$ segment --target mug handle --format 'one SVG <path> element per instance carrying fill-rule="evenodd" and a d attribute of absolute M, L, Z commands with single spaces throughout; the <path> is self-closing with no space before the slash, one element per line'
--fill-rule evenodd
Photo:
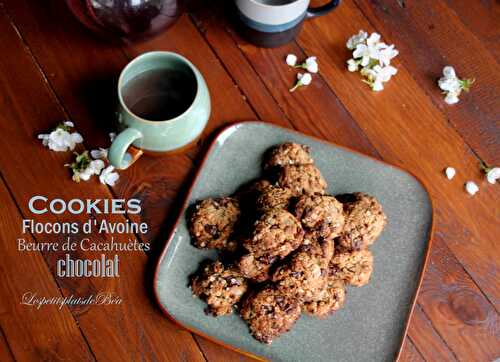
<path fill-rule="evenodd" d="M 307 13 L 307 18 L 312 18 L 320 16 L 325 15 L 336 8 L 340 3 L 341 0 L 333 0 L 328 3 L 324 5 L 317 7 L 312 7 L 308 8 Z"/>
<path fill-rule="evenodd" d="M 113 141 L 108 153 L 108 158 L 111 165 L 118 169 L 126 169 L 138 160 L 143 153 L 143 151 L 131 146 L 133 142 L 143 137 L 141 132 L 133 128 L 127 128 L 118 135 Z M 126 151 L 130 148 L 130 152 Z"/>

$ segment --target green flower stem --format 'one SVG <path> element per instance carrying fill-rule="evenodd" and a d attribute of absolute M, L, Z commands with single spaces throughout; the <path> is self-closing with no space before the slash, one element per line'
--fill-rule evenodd
<path fill-rule="evenodd" d="M 459 80 L 460 85 L 463 90 L 467 92 L 471 89 L 470 88 L 475 81 L 475 79 L 473 78 L 471 79 L 467 79 Z"/>

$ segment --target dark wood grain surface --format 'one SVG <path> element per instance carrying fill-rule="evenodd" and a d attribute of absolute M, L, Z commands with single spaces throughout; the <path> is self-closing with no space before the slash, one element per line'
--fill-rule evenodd
<path fill-rule="evenodd" d="M 151 40 L 129 46 L 110 45 L 94 37 L 73 18 L 62 1 L 0 0 L 0 172 L 0 288 L 0 360 L 57 360 L 247 361 L 245 357 L 183 330 L 162 315 L 152 297 L 153 270 L 191 178 L 216 131 L 231 122 L 258 119 L 292 128 L 351 148 L 408 169 L 426 182 L 435 206 L 436 228 L 430 260 L 403 347 L 402 361 L 493 361 L 500 356 L 500 286 L 499 282 L 500 238 L 500 185 L 488 185 L 479 172 L 479 162 L 500 165 L 500 5 L 498 1 L 460 0 L 347 0 L 333 13 L 306 23 L 297 41 L 276 49 L 259 49 L 239 38 L 228 19 L 224 0 L 192 1 L 187 12 L 173 28 Z M 66 118 L 73 121 L 86 140 L 80 150 L 106 145 L 114 114 L 117 75 L 130 59 L 149 50 L 177 51 L 190 59 L 203 73 L 211 93 L 213 109 L 209 124 L 197 144 L 185 152 L 161 157 L 143 157 L 134 167 L 122 172 L 118 185 L 108 188 L 94 181 L 75 185 L 66 168 L 56 166 L 70 161 L 70 154 L 44 151 L 35 136 Z M 121 253 L 121 278 L 59 279 L 55 273 L 55 262 L 62 254 L 49 252 L 20 253 L 15 246 L 21 220 L 30 215 L 26 201 L 34 194 L 65 198 L 140 198 L 144 212 L 139 215 L 113 216 L 109 220 L 145 221 L 151 226 L 147 235 L 129 235 L 152 245 L 150 252 Z M 394 61 L 399 71 L 383 92 L 374 94 L 355 75 L 346 71 L 346 39 L 360 29 L 379 32 L 388 43 L 395 43 L 401 55 Z M 127 302 L 113 306 L 52 306 L 35 311 L 19 304 L 22 293 L 33 288 L 46 295 L 84 295 L 105 289 L 121 295 Z M 463 76 L 477 78 L 472 90 L 455 106 L 446 105 L 436 83 L 444 65 L 453 64 Z M 293 94 L 288 92 L 296 74 L 283 63 L 287 53 L 318 56 L 321 71 L 310 86 Z M 473 199 L 463 191 L 464 180 L 475 180 L 482 189 Z M 46 214 L 38 221 L 83 221 L 84 217 Z M 458 169 L 458 176 L 450 183 L 441 172 L 447 165 Z M 43 242 L 51 235 L 29 235 L 30 241 Z M 79 251 L 72 256 L 94 258 L 97 253 Z"/>

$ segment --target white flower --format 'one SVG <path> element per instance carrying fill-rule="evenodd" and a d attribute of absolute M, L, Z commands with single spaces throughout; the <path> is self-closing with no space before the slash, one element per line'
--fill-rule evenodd
<path fill-rule="evenodd" d="M 112 143 L 116 137 L 116 133 L 115 132 L 111 132 L 110 134 L 109 132 L 109 137 L 111 141 Z"/>
<path fill-rule="evenodd" d="M 456 72 L 452 66 L 445 66 L 443 69 L 443 76 L 438 81 L 438 85 L 445 95 L 445 99 L 444 99 L 447 104 L 455 104 L 459 102 L 459 97 L 462 91 L 462 90 L 468 92 L 471 86 L 474 82 L 474 79 L 460 79 L 456 76 Z"/>
<path fill-rule="evenodd" d="M 67 121 L 63 122 L 64 126 L 71 128 L 75 127 L 74 126 L 74 123 L 70 121 Z"/>
<path fill-rule="evenodd" d="M 97 150 L 92 150 L 90 151 L 90 155 L 95 159 L 107 159 L 108 151 L 109 150 L 104 148 L 100 148 Z"/>
<path fill-rule="evenodd" d="M 366 42 L 368 46 L 375 45 L 379 43 L 381 38 L 380 34 L 374 32 L 367 38 Z"/>
<path fill-rule="evenodd" d="M 307 73 L 304 74 L 300 73 L 297 76 L 297 78 L 300 82 L 302 85 L 306 85 L 306 86 L 310 84 L 312 80 L 312 78 L 311 74 Z"/>
<path fill-rule="evenodd" d="M 84 181 L 88 181 L 92 175 L 98 175 L 105 166 L 103 160 L 91 160 L 89 156 L 88 151 L 85 151 L 80 154 L 76 153 L 76 157 L 74 162 L 70 164 L 64 165 L 71 168 L 73 172 L 72 179 L 76 182 Z"/>
<path fill-rule="evenodd" d="M 458 78 L 449 78 L 443 77 L 438 80 L 438 85 L 442 90 L 446 92 L 450 92 L 458 94 L 461 92 L 461 87 L 460 82 Z"/>
<path fill-rule="evenodd" d="M 391 60 L 399 54 L 399 51 L 394 48 L 394 44 L 386 47 L 379 50 L 379 55 L 378 53 L 380 65 L 384 66 L 385 65 L 389 65 Z"/>
<path fill-rule="evenodd" d="M 452 180 L 456 174 L 456 170 L 452 167 L 447 167 L 445 170 L 446 177 L 450 180 Z"/>
<path fill-rule="evenodd" d="M 102 184 L 106 184 L 112 186 L 114 186 L 116 182 L 119 178 L 119 176 L 117 172 L 113 172 L 115 167 L 111 166 L 106 167 L 101 173 L 99 177 L 99 179 Z"/>
<path fill-rule="evenodd" d="M 312 80 L 312 77 L 310 73 L 304 73 L 306 74 L 298 73 L 297 76 L 297 81 L 295 85 L 288 91 L 293 92 L 298 88 L 302 86 L 306 86 L 310 84 Z"/>
<path fill-rule="evenodd" d="M 365 31 L 361 30 L 360 30 L 358 34 L 354 35 L 350 38 L 348 40 L 346 44 L 346 47 L 351 50 L 354 50 L 357 46 L 359 44 L 364 43 L 368 36 L 368 35 Z"/>
<path fill-rule="evenodd" d="M 293 54 L 288 54 L 286 58 L 286 61 L 287 65 L 294 67 L 296 65 L 297 61 L 297 56 L 296 56 Z"/>
<path fill-rule="evenodd" d="M 488 170 L 486 174 L 487 180 L 490 184 L 495 184 L 500 178 L 500 167 L 493 167 Z"/>
<path fill-rule="evenodd" d="M 77 176 L 80 180 L 87 181 L 89 180 L 91 176 L 95 175 L 99 175 L 101 171 L 104 167 L 105 166 L 103 161 L 101 160 L 92 160 L 84 170 L 80 171 L 74 171 L 76 172 L 78 176 Z"/>
<path fill-rule="evenodd" d="M 359 67 L 359 62 L 353 59 L 349 59 L 347 62 L 348 71 L 353 72 L 358 71 Z"/>
<path fill-rule="evenodd" d="M 317 58 L 313 56 L 314 57 L 308 57 L 305 62 L 305 70 L 306 68 L 308 72 L 312 73 L 316 73 L 320 70 L 319 69 L 317 61 Z"/>
<path fill-rule="evenodd" d="M 367 82 L 371 87 L 373 91 L 378 91 L 383 90 L 383 83 L 389 81 L 393 75 L 397 74 L 397 69 L 391 66 L 380 67 L 380 65 L 376 65 L 371 69 L 366 67 L 362 69 L 361 73 L 367 78 Z"/>
<path fill-rule="evenodd" d="M 369 65 L 371 59 L 375 60 L 379 60 L 379 50 L 387 45 L 383 43 L 379 43 L 380 35 L 377 33 L 372 33 L 366 40 L 366 44 L 362 43 L 358 44 L 355 49 L 353 53 L 353 58 L 361 58 L 361 64 L 363 67 Z"/>
<path fill-rule="evenodd" d="M 369 84 L 373 91 L 380 91 L 384 89 L 383 83 L 389 81 L 391 77 L 397 73 L 397 69 L 389 65 L 391 60 L 399 54 L 399 52 L 394 45 L 388 45 L 381 41 L 381 35 L 375 32 L 369 36 L 364 31 L 360 31 L 359 34 L 355 35 L 349 39 L 346 45 L 349 49 L 353 49 L 353 58 L 347 61 L 347 67 L 348 71 L 353 72 L 358 71 L 361 65 L 361 74 L 366 78 L 365 83 Z"/>
<path fill-rule="evenodd" d="M 42 139 L 42 144 L 52 150 L 58 152 L 62 152 L 75 149 L 76 144 L 83 142 L 83 138 L 80 134 L 76 132 L 70 133 L 66 130 L 62 128 L 58 127 L 53 131 L 49 134 L 42 134 L 38 135 L 38 139 Z"/>
<path fill-rule="evenodd" d="M 475 195 L 479 190 L 479 188 L 476 183 L 475 183 L 472 181 L 468 181 L 467 183 L 466 181 L 465 187 L 466 191 L 471 195 Z"/>
<path fill-rule="evenodd" d="M 294 66 L 297 68 L 301 68 L 306 70 L 311 73 L 317 73 L 319 70 L 318 62 L 317 61 L 317 57 L 313 56 L 309 57 L 301 64 Z"/>
<path fill-rule="evenodd" d="M 371 59 L 377 60 L 379 57 L 379 51 L 376 45 L 369 46 L 364 44 L 359 44 L 356 48 L 353 53 L 353 57 L 358 59 L 361 58 L 361 63 L 360 61 L 361 66 L 365 67 L 365 66 L 369 65 Z"/>

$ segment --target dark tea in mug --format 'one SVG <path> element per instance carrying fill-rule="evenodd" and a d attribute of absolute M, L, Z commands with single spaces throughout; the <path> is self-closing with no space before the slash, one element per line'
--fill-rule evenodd
<path fill-rule="evenodd" d="M 164 121 L 177 117 L 186 111 L 194 101 L 197 90 L 196 76 L 192 73 L 177 70 L 167 69 L 152 69 L 143 72 L 128 81 L 123 88 L 122 93 L 124 102 L 131 112 L 140 118 L 152 121 Z"/>

